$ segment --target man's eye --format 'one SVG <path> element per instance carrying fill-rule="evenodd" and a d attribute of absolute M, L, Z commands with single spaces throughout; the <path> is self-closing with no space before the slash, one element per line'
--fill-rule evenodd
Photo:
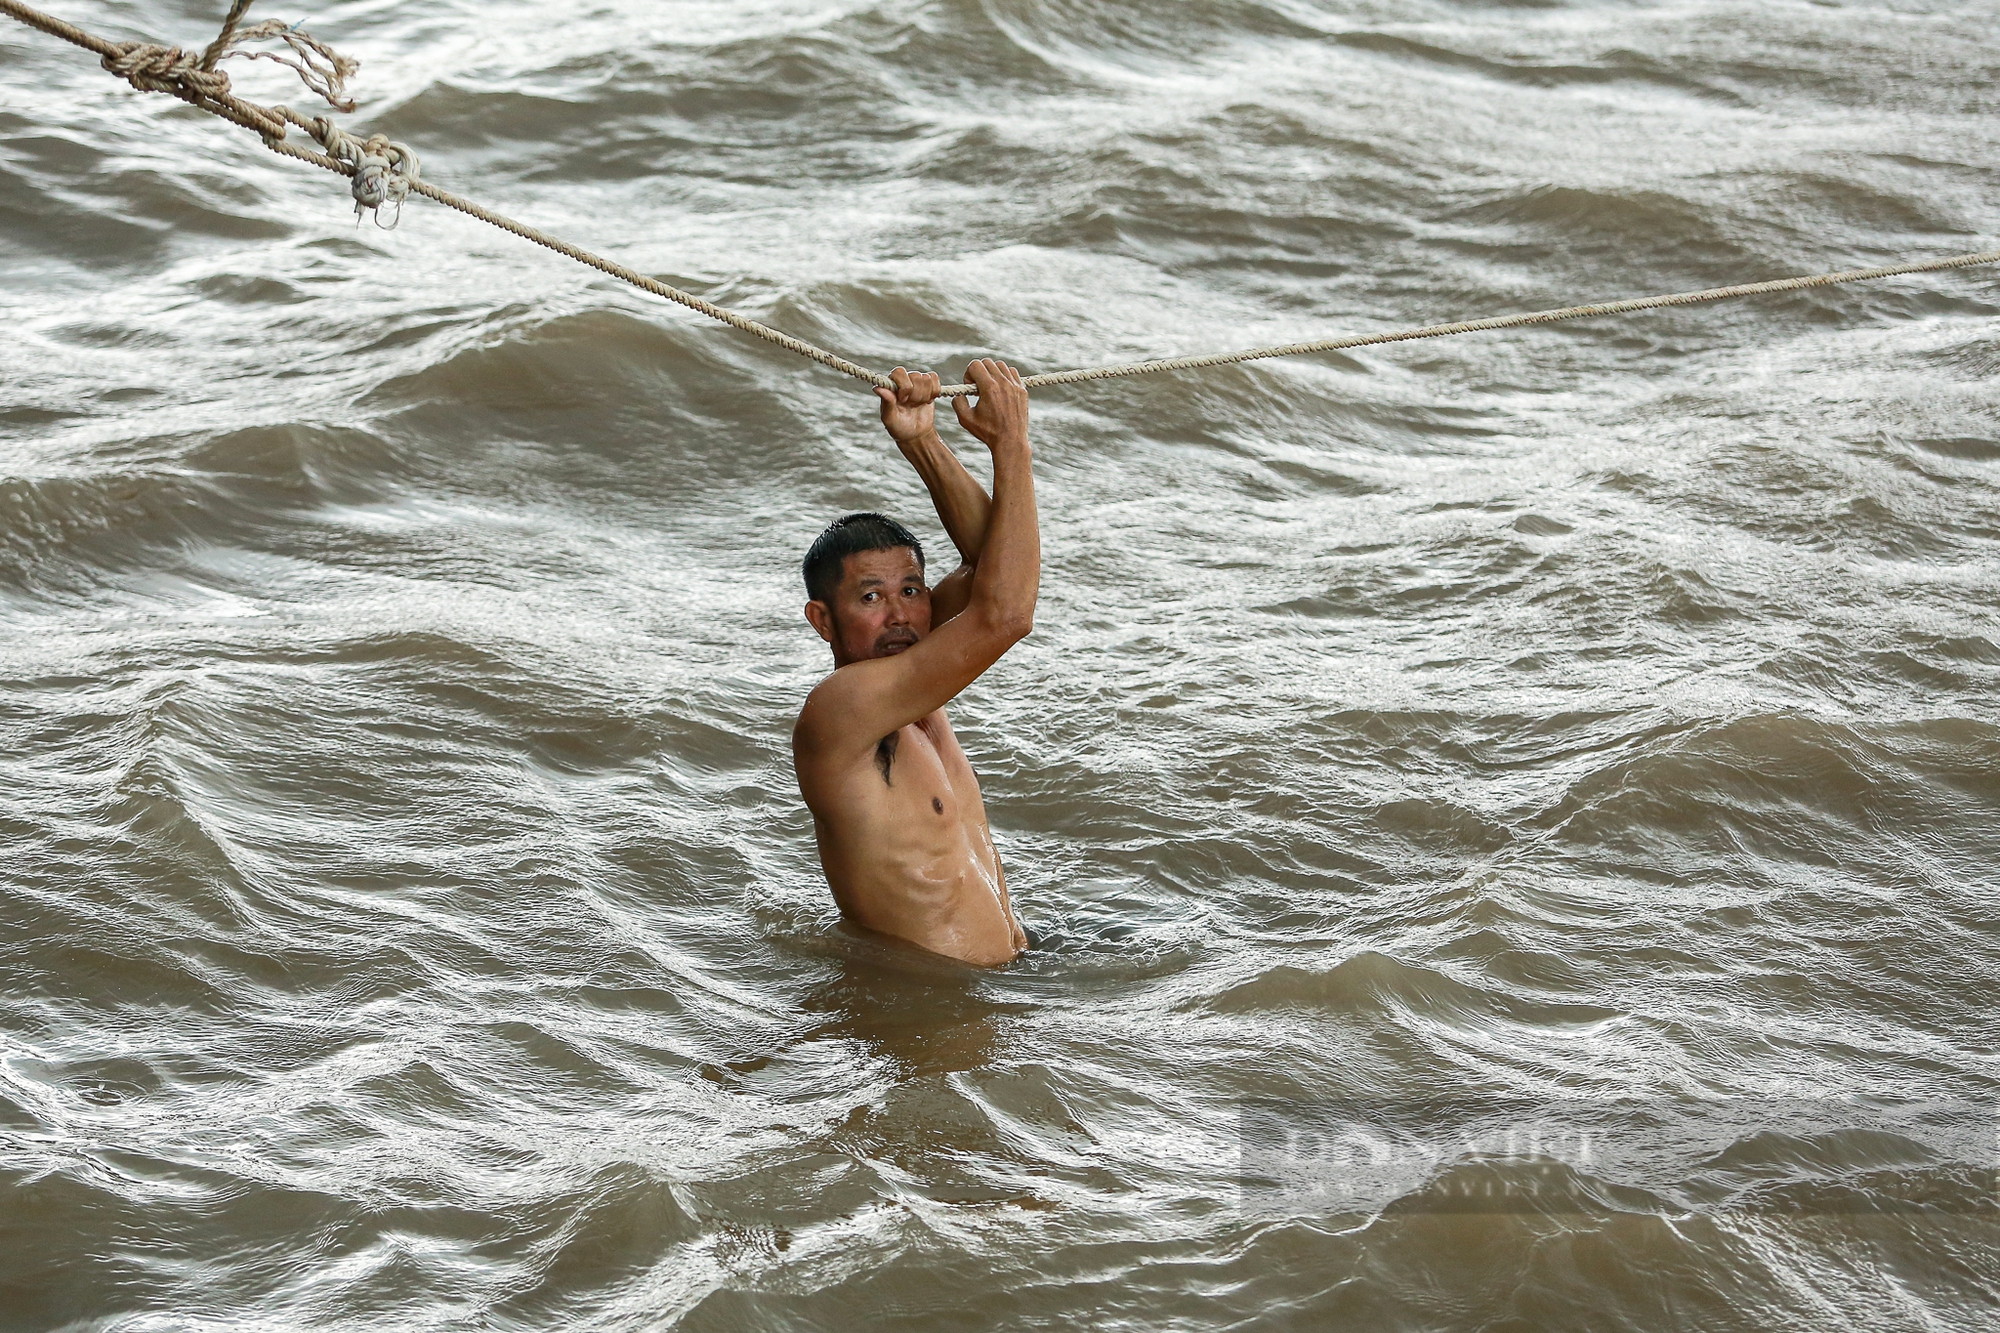
<path fill-rule="evenodd" d="M 865 602 L 871 602 L 877 598 L 879 594 L 874 592 L 864 593 L 861 600 Z"/>

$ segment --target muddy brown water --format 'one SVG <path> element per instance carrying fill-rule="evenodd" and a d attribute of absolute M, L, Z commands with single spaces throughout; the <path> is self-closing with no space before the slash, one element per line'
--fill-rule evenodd
<path fill-rule="evenodd" d="M 1036 633 L 955 705 L 1036 950 L 994 974 L 917 961 L 839 928 L 788 765 L 788 722 L 826 662 L 801 615 L 796 558 L 833 514 L 883 506 L 944 541 L 860 386 L 425 203 L 391 232 L 353 223 L 340 185 L 181 105 L 127 91 L 78 51 L 7 23 L 0 43 L 0 1329 L 1989 1329 L 2000 1301 L 1993 1189 L 2000 866 L 2000 278 L 1982 271 L 1042 394 L 1035 404 L 1047 571 Z M 355 123 L 409 141 L 437 182 L 879 367 L 1006 355 L 1032 370 L 1333 335 L 1992 247 L 2000 222 L 2000 45 L 1990 4 L 983 0 L 553 4 L 319 5 L 310 28 L 363 61 Z M 61 13 L 109 36 L 204 41 L 223 6 L 69 0 Z M 248 96 L 308 104 L 283 69 L 232 65 Z"/>

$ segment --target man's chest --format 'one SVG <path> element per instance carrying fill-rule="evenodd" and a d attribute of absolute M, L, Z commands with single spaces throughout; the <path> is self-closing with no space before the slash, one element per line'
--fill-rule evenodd
<path fill-rule="evenodd" d="M 985 816 L 978 781 L 942 710 L 883 738 L 876 747 L 869 771 L 857 772 L 845 783 L 845 800 L 858 827 L 869 830 L 865 837 L 904 847 L 912 855 L 958 855 L 986 845 Z"/>
<path fill-rule="evenodd" d="M 978 781 L 942 710 L 905 727 L 878 742 L 874 764 L 885 788 L 915 796 L 926 793 L 948 799 L 978 798 Z"/>

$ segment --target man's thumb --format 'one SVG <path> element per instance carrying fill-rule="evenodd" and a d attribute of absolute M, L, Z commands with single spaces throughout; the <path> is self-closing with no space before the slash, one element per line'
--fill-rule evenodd
<path fill-rule="evenodd" d="M 977 434 L 973 428 L 974 414 L 970 404 L 972 395 L 960 395 L 952 398 L 953 408 L 961 425 L 969 432 Z"/>
<path fill-rule="evenodd" d="M 873 390 L 886 406 L 894 406 L 897 400 L 895 392 L 887 388 L 876 386 Z"/>

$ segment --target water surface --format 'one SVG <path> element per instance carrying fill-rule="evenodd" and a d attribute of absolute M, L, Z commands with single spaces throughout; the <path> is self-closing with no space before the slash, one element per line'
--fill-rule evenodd
<path fill-rule="evenodd" d="M 789 769 L 789 720 L 827 662 L 800 614 L 799 553 L 837 512 L 882 506 L 945 542 L 863 387 L 439 208 L 413 202 L 398 231 L 355 225 L 341 185 L 170 99 L 129 92 L 80 52 L 9 23 L 0 41 L 0 1145 L 0 1327 L 12 1329 L 750 1328 L 1987 1329 L 2000 1302 L 1990 1172 L 1962 1133 L 1995 1098 L 2000 838 L 2000 279 L 1980 271 L 1044 393 L 1034 403 L 1047 571 L 1035 634 L 953 706 L 1037 951 L 993 974 L 919 962 L 838 927 Z M 1037 370 L 1356 332 L 1992 248 L 2000 49 L 1989 4 L 996 0 L 392 5 L 344 0 L 314 9 L 310 29 L 363 61 L 356 125 L 409 141 L 437 183 L 869 363 L 957 370 L 989 353 Z M 1617 1109 L 1713 1098 L 1769 1106 L 1946 1106 L 1930 1127 L 1751 1125 L 1703 1149 L 1568 1171 L 1563 1200 L 1469 1214 L 1423 1203 L 1467 1174 L 1513 1187 L 1547 1164 L 1473 1153 L 1358 1211 L 1267 1209 L 1241 1190 L 1245 1106 L 1450 1106 L 1456 1098 Z M 204 42 L 222 5 L 64 0 L 62 15 L 111 36 Z M 236 63 L 246 96 L 308 105 L 283 69 Z"/>

